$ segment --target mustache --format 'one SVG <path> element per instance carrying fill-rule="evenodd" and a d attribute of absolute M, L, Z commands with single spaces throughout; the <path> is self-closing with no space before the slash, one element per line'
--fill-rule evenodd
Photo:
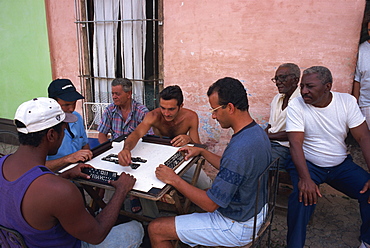
<path fill-rule="evenodd" d="M 309 94 L 304 94 L 303 96 L 302 94 L 302 98 L 313 98 L 308 95 Z"/>

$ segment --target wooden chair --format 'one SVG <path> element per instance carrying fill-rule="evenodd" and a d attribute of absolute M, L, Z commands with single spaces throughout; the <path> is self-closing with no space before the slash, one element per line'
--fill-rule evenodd
<path fill-rule="evenodd" d="M 20 247 L 23 248 L 27 248 L 27 246 L 24 240 L 22 235 L 17 231 L 0 225 L 0 247 L 3 248 L 16 248 Z"/>

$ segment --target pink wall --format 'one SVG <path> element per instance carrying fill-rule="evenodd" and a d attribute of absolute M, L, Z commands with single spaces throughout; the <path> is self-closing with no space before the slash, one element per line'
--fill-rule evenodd
<path fill-rule="evenodd" d="M 206 90 L 213 82 L 222 77 L 229 76 L 237 78 L 243 82 L 249 94 L 250 112 L 259 124 L 265 124 L 268 119 L 270 101 L 277 92 L 275 86 L 270 80 L 279 64 L 287 62 L 297 63 L 302 69 L 315 65 L 325 65 L 332 71 L 334 78 L 334 90 L 342 92 L 350 92 L 360 32 L 360 26 L 365 4 L 365 0 L 332 0 L 320 1 L 308 0 L 304 1 L 288 0 L 261 1 L 231 0 L 213 0 L 189 1 L 163 0 L 164 10 L 164 78 L 165 86 L 175 84 L 181 85 L 185 95 L 185 107 L 196 110 L 200 118 L 200 131 L 202 142 L 210 144 L 219 142 L 215 149 L 219 153 L 229 139 L 230 131 L 221 129 L 217 123 L 210 116 Z M 80 88 L 78 76 L 78 58 L 75 19 L 74 0 L 55 1 L 45 0 L 48 23 L 53 78 L 68 77 Z"/>
<path fill-rule="evenodd" d="M 278 65 L 287 62 L 292 62 L 298 64 L 302 70 L 314 65 L 324 65 L 332 71 L 334 79 L 334 91 L 350 92 L 356 60 L 356 56 L 360 32 L 360 27 L 366 1 L 360 0 L 347 1 L 343 0 L 309 1 L 283 0 L 277 1 L 213 0 L 191 1 L 184 1 L 164 0 L 164 85 L 179 84 L 185 92 L 185 107 L 196 110 L 200 117 L 200 129 L 202 142 L 213 143 L 221 139 L 221 145 L 216 145 L 216 152 L 228 141 L 229 131 L 221 130 L 208 112 L 209 106 L 206 94 L 207 88 L 218 79 L 227 76 L 235 77 L 242 81 L 248 91 L 250 104 L 250 112 L 259 124 L 264 124 L 268 120 L 270 100 L 278 92 L 271 80 Z"/>
<path fill-rule="evenodd" d="M 75 20 L 75 13 L 74 0 L 66 0 L 62 1 L 50 0 L 45 0 L 46 13 L 47 19 L 49 44 L 50 50 L 50 56 L 52 68 L 52 75 L 53 79 L 60 78 L 68 78 L 72 81 L 79 92 L 81 92 L 81 88 L 78 70 L 79 70 L 78 59 L 77 34 Z M 77 103 L 76 111 L 82 113 L 82 101 L 78 101 Z"/>

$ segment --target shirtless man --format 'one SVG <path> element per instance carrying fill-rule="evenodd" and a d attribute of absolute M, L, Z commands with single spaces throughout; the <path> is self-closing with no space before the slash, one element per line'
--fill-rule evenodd
<path fill-rule="evenodd" d="M 128 137 L 125 141 L 123 149 L 118 155 L 120 164 L 126 166 L 131 163 L 131 151 L 136 145 L 140 138 L 146 134 L 151 127 L 155 135 L 168 137 L 172 139 L 171 144 L 176 147 L 183 146 L 189 143 L 200 143 L 200 140 L 198 132 L 198 116 L 194 111 L 184 108 L 183 107 L 183 95 L 179 86 L 175 85 L 176 86 L 169 86 L 160 92 L 160 107 L 155 109 L 147 114 L 144 119 L 132 133 Z"/>
<path fill-rule="evenodd" d="M 123 149 L 118 155 L 119 163 L 124 166 L 128 166 L 131 162 L 131 151 L 136 145 L 140 138 L 141 138 L 152 128 L 154 134 L 163 137 L 167 137 L 171 138 L 171 144 L 176 147 L 184 146 L 189 143 L 200 143 L 200 140 L 198 132 L 198 116 L 194 111 L 184 108 L 183 107 L 183 96 L 181 88 L 176 85 L 174 86 L 168 86 L 160 92 L 160 107 L 153 110 L 146 114 L 143 120 L 131 134 L 125 140 Z M 151 217 L 158 217 L 159 213 L 154 202 L 141 199 L 141 203 L 143 206 L 144 215 Z M 195 187 L 202 189 L 208 189 L 212 185 L 212 181 L 202 169 Z M 194 164 L 182 177 L 184 180 L 190 183 L 192 180 L 196 166 Z"/>

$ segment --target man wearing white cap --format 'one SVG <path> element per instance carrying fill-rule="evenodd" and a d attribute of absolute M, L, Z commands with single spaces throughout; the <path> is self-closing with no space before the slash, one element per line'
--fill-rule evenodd
<path fill-rule="evenodd" d="M 15 115 L 15 122 L 18 132 L 20 145 L 17 151 L 13 154 L 0 158 L 0 209 L 0 225 L 16 230 L 22 235 L 28 247 L 139 247 L 143 237 L 143 229 L 140 223 L 133 221 L 120 225 L 114 226 L 118 216 L 120 208 L 127 194 L 132 188 L 136 181 L 134 177 L 124 173 L 115 181 L 109 183 L 117 189 L 109 203 L 95 218 L 86 211 L 80 191 L 69 179 L 80 177 L 89 178 L 81 172 L 82 168 L 92 166 L 85 164 L 80 164 L 72 169 L 68 170 L 57 176 L 44 165 L 46 156 L 55 154 L 63 140 L 64 134 L 63 130 L 67 123 L 76 122 L 76 115 L 65 113 L 54 99 L 46 98 L 36 98 L 20 105 Z"/>
<path fill-rule="evenodd" d="M 92 157 L 92 153 L 89 146 L 87 137 L 81 115 L 77 112 L 75 110 L 77 100 L 85 98 L 81 94 L 77 92 L 75 87 L 69 79 L 56 79 L 49 84 L 48 91 L 48 96 L 56 100 L 59 104 L 64 112 L 73 114 L 77 116 L 77 121 L 68 124 L 67 128 L 65 130 L 65 135 L 62 143 L 56 155 L 46 157 L 47 159 L 46 166 L 53 171 L 55 171 L 72 163 L 89 161 Z"/>

